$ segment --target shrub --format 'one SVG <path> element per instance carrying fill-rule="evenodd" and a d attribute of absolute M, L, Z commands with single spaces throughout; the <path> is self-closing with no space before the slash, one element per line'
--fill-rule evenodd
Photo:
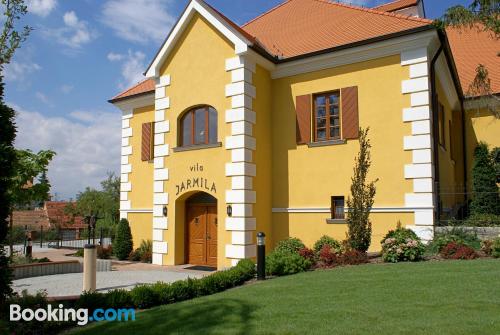
<path fill-rule="evenodd" d="M 359 251 L 352 249 L 354 250 L 349 250 L 340 255 L 339 260 L 339 264 L 346 265 L 357 265 L 361 264 L 368 263 L 368 257 L 366 252 Z"/>
<path fill-rule="evenodd" d="M 486 143 L 482 142 L 475 148 L 472 172 L 472 187 L 474 194 L 470 207 L 472 214 L 493 214 L 500 215 L 500 202 L 497 181 L 497 174 L 495 168 L 495 163 Z"/>
<path fill-rule="evenodd" d="M 496 258 L 500 258 L 500 238 L 498 238 L 494 240 L 492 246 L 492 251 L 491 255 Z"/>
<path fill-rule="evenodd" d="M 464 260 L 469 259 L 474 259 L 478 257 L 474 249 L 466 245 L 454 242 L 451 242 L 442 249 L 440 253 L 443 258 L 450 259 L 460 259 Z"/>
<path fill-rule="evenodd" d="M 142 284 L 144 285 L 138 285 L 133 288 L 130 292 L 133 303 L 135 307 L 143 309 L 152 307 L 158 305 L 159 301 L 159 297 L 154 289 L 152 285 Z"/>
<path fill-rule="evenodd" d="M 89 310 L 89 313 L 91 313 L 96 309 L 101 308 L 105 309 L 107 306 L 106 295 L 102 293 L 96 292 L 83 292 L 80 296 L 76 303 L 76 308 L 85 308 Z"/>
<path fill-rule="evenodd" d="M 100 245 L 96 247 L 97 251 L 97 257 L 100 259 L 109 259 L 111 256 L 113 252 L 112 248 L 111 246 L 105 247 L 104 247 Z"/>
<path fill-rule="evenodd" d="M 83 257 L 84 255 L 84 249 L 78 249 L 73 255 L 73 256 L 78 257 Z"/>
<path fill-rule="evenodd" d="M 305 259 L 306 259 L 312 262 L 313 263 L 315 263 L 317 257 L 316 256 L 317 254 L 312 250 L 306 247 L 299 250 L 298 254 Z"/>
<path fill-rule="evenodd" d="M 314 251 L 319 254 L 322 249 L 324 245 L 329 245 L 333 251 L 338 253 L 339 255 L 342 251 L 341 243 L 336 240 L 333 238 L 326 235 L 324 235 L 317 241 L 316 242 L 313 247 Z"/>
<path fill-rule="evenodd" d="M 481 251 L 486 255 L 491 256 L 493 251 L 493 245 L 494 241 L 492 240 L 483 240 L 485 241 L 481 241 Z"/>
<path fill-rule="evenodd" d="M 436 234 L 433 240 L 429 245 L 429 250 L 434 253 L 438 253 L 447 245 L 452 242 L 457 242 L 455 243 L 466 245 L 476 250 L 479 250 L 481 241 L 480 240 L 475 232 L 469 232 L 462 228 L 458 227 L 455 227 L 450 230 L 444 233 Z"/>
<path fill-rule="evenodd" d="M 336 250 L 332 250 L 331 246 L 327 244 L 325 244 L 322 248 L 319 254 L 319 258 L 320 266 L 323 267 L 331 267 L 337 265 L 339 262 L 339 255 L 334 251 Z"/>
<path fill-rule="evenodd" d="M 301 240 L 297 238 L 290 237 L 286 239 L 279 242 L 278 243 L 275 249 L 276 252 L 281 252 L 298 253 L 299 249 L 305 248 L 305 246 Z"/>
<path fill-rule="evenodd" d="M 418 236 L 411 230 L 402 228 L 400 223 L 398 223 L 398 227 L 394 230 L 389 231 L 381 242 L 382 246 L 382 257 L 385 262 L 390 262 L 394 263 L 402 261 L 417 261 L 421 260 L 425 251 L 425 247 Z"/>
<path fill-rule="evenodd" d="M 106 306 L 109 308 L 126 308 L 133 307 L 134 305 L 132 297 L 130 292 L 124 289 L 115 289 L 117 290 L 112 290 L 108 292 L 105 296 L 106 302 Z"/>
<path fill-rule="evenodd" d="M 270 275 L 280 276 L 292 274 L 307 271 L 312 266 L 312 262 L 302 257 L 297 253 L 282 251 L 275 250 L 269 254 L 266 258 L 266 273 Z"/>
<path fill-rule="evenodd" d="M 474 214 L 476 215 L 472 215 L 464 221 L 464 225 L 466 226 L 473 227 L 491 227 L 500 226 L 500 215 L 488 214 Z"/>
<path fill-rule="evenodd" d="M 124 219 L 121 219 L 118 225 L 115 240 L 113 241 L 114 251 L 115 254 L 119 260 L 126 260 L 130 253 L 133 249 L 133 244 L 132 237 L 128 220 Z"/>
<path fill-rule="evenodd" d="M 129 255 L 128 259 L 132 261 L 140 261 L 146 263 L 151 263 L 152 261 L 152 241 L 150 240 L 142 240 L 140 246 L 136 250 L 131 252 Z"/>

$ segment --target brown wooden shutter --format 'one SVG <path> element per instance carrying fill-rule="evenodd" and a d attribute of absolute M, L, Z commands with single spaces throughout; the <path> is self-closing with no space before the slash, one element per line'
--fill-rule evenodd
<path fill-rule="evenodd" d="M 341 109 L 342 127 L 342 137 L 345 139 L 357 139 L 359 136 L 359 124 L 358 101 L 358 86 L 352 87 L 341 88 L 341 97 L 342 105 Z"/>
<path fill-rule="evenodd" d="M 311 95 L 296 96 L 296 144 L 305 144 L 311 142 Z"/>
<path fill-rule="evenodd" d="M 154 141 L 153 137 L 154 135 L 154 125 L 151 121 L 147 123 L 143 123 L 142 126 L 142 132 L 141 155 L 141 160 L 144 161 L 148 161 L 153 159 Z"/>

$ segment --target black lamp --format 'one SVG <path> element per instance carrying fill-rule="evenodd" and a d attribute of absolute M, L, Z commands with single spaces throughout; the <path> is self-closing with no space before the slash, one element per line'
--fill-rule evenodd
<path fill-rule="evenodd" d="M 163 214 L 166 218 L 168 215 L 168 210 L 167 206 L 163 206 Z"/>
<path fill-rule="evenodd" d="M 232 207 L 233 206 L 229 205 L 227 207 L 227 214 L 230 218 L 232 215 Z"/>

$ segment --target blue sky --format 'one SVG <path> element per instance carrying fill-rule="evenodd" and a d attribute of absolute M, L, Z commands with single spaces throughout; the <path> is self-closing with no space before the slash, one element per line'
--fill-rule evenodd
<path fill-rule="evenodd" d="M 118 92 L 140 80 L 141 75 L 187 3 L 186 0 L 27 0 L 29 13 L 21 22 L 32 26 L 34 30 L 28 39 L 17 52 L 11 64 L 5 68 L 6 92 L 6 101 L 17 110 L 18 137 L 16 141 L 17 147 L 35 150 L 51 148 L 58 154 L 48 169 L 53 191 L 59 199 L 74 198 L 77 192 L 88 186 L 97 187 L 108 171 L 119 172 L 120 150 L 120 112 L 106 101 Z M 209 3 L 240 25 L 278 4 L 282 0 L 208 0 Z M 445 9 L 456 4 L 468 5 L 471 0 L 425 0 L 426 16 L 432 19 L 441 16 Z M 383 0 L 353 0 L 345 2 L 371 7 L 388 1 Z"/>

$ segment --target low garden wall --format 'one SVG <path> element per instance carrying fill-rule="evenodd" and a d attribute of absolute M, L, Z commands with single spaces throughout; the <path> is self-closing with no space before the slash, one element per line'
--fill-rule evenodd
<path fill-rule="evenodd" d="M 467 232 L 476 233 L 479 239 L 484 240 L 489 240 L 494 239 L 500 237 L 500 227 L 460 227 L 458 228 Z M 457 227 L 451 226 L 444 226 L 442 227 L 435 227 L 435 232 L 438 233 L 445 233 L 454 229 L 457 229 Z"/>
<path fill-rule="evenodd" d="M 12 265 L 13 275 L 14 279 L 19 279 L 42 276 L 71 273 L 79 273 L 83 272 L 83 264 L 76 260 L 69 260 L 71 261 L 50 262 L 16 265 Z M 105 260 L 97 259 L 97 272 L 104 272 L 111 271 L 111 260 Z"/>

